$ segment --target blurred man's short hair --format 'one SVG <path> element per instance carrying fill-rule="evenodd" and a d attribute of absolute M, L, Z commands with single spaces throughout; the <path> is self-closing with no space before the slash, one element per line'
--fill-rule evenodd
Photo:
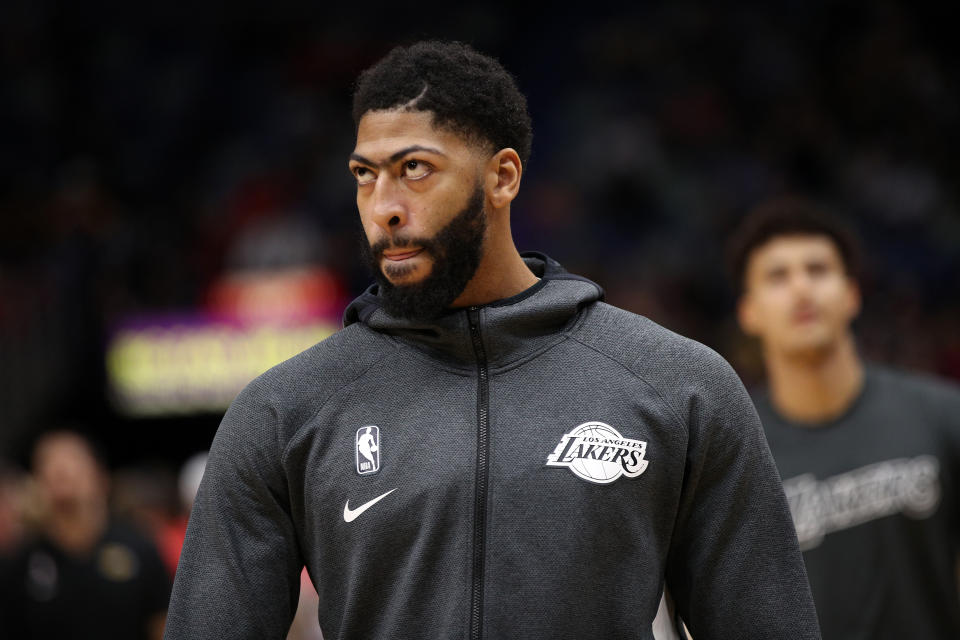
<path fill-rule="evenodd" d="M 809 235 L 825 236 L 831 239 L 840 254 L 847 275 L 858 280 L 860 273 L 860 248 L 855 234 L 846 221 L 837 214 L 807 198 L 798 196 L 783 196 L 761 202 L 748 212 L 730 238 L 727 247 L 727 263 L 730 280 L 738 296 L 743 294 L 747 265 L 753 251 L 773 239 L 784 236 Z"/>

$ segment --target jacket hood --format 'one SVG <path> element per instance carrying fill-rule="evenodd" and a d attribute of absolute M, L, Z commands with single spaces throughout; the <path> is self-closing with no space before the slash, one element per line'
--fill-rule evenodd
<path fill-rule="evenodd" d="M 377 284 L 372 285 L 345 309 L 344 326 L 361 323 L 375 331 L 391 335 L 455 366 L 472 366 L 476 359 L 470 331 L 468 310 L 476 310 L 479 318 L 481 337 L 487 358 L 492 367 L 503 367 L 538 353 L 563 339 L 560 332 L 586 306 L 603 299 L 604 293 L 600 286 L 586 278 L 569 273 L 556 261 L 541 253 L 528 252 L 520 254 L 532 272 L 540 278 L 539 282 L 515 296 L 475 307 L 451 309 L 432 320 L 414 320 L 392 316 L 383 309 Z"/>

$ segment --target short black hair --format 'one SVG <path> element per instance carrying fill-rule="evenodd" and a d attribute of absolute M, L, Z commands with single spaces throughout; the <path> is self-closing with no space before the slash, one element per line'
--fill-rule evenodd
<path fill-rule="evenodd" d="M 743 293 L 747 266 L 752 252 L 774 238 L 793 235 L 818 235 L 828 237 L 837 248 L 848 276 L 858 280 L 860 273 L 860 247 L 855 235 L 848 223 L 837 214 L 803 196 L 791 195 L 777 197 L 761 202 L 748 211 L 729 240 L 727 247 L 727 261 L 728 273 L 737 296 Z"/>
<path fill-rule="evenodd" d="M 432 112 L 434 124 L 491 148 L 494 152 L 507 147 L 515 149 L 524 165 L 528 162 L 531 150 L 532 128 L 525 97 L 519 90 L 514 79 L 496 59 L 478 52 L 464 43 L 454 42 L 424 41 L 407 46 L 397 46 L 377 63 L 359 75 L 353 98 L 353 119 L 356 127 L 366 112 L 401 108 L 416 111 Z"/>

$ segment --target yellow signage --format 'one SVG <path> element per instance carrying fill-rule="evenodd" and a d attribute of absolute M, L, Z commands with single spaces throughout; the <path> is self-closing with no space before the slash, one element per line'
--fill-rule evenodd
<path fill-rule="evenodd" d="M 108 346 L 106 355 L 107 373 L 117 410 L 131 416 L 149 416 L 206 411 L 223 411 L 248 382 L 271 367 L 310 347 L 333 333 L 337 328 L 330 323 L 321 321 L 297 325 L 260 325 L 242 326 L 199 321 L 127 328 L 116 333 Z"/>

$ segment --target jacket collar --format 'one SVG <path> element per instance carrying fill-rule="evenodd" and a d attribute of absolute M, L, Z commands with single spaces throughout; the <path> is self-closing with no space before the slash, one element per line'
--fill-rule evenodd
<path fill-rule="evenodd" d="M 583 277 L 568 273 L 560 264 L 542 253 L 528 252 L 522 255 L 527 265 L 541 280 L 518 295 L 476 307 L 480 321 L 480 333 L 488 363 L 491 368 L 500 368 L 533 355 L 563 338 L 559 334 L 583 307 L 603 299 L 604 292 L 599 285 Z M 360 323 L 376 331 L 390 335 L 454 366 L 475 366 L 476 356 L 470 332 L 468 309 L 452 309 L 430 321 L 415 321 L 390 315 L 383 308 L 374 283 L 348 306 L 344 315 L 344 326 Z"/>

